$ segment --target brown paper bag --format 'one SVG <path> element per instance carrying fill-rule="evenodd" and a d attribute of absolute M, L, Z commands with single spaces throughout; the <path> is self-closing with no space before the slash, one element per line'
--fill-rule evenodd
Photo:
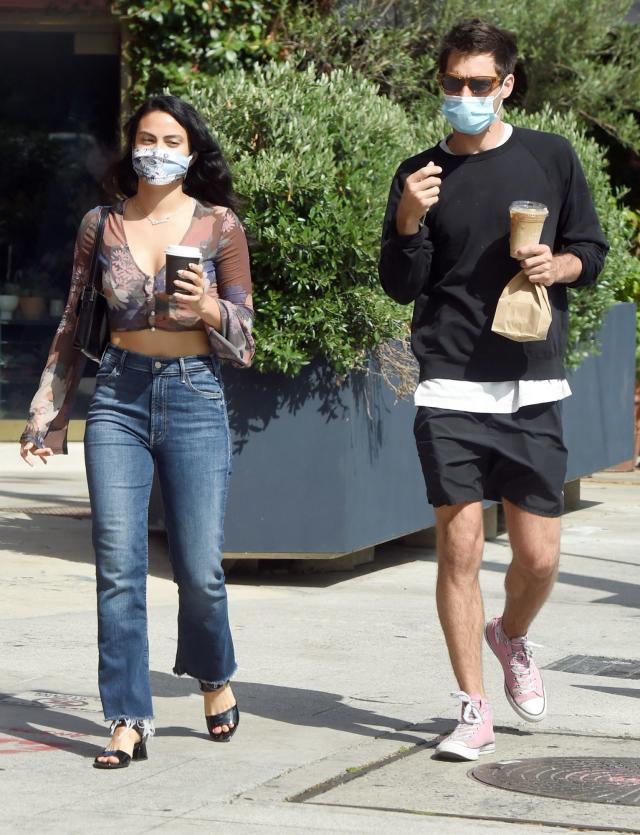
<path fill-rule="evenodd" d="M 552 317 L 547 288 L 543 285 L 531 283 L 521 270 L 505 287 L 498 301 L 492 327 L 492 331 L 516 342 L 541 341 L 546 340 Z"/>

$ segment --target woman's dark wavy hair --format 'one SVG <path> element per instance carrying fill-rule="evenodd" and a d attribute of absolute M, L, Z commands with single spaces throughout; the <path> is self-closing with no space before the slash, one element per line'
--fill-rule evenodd
<path fill-rule="evenodd" d="M 187 132 L 191 154 L 197 151 L 197 157 L 190 167 L 183 185 L 184 192 L 204 203 L 222 206 L 237 210 L 239 201 L 233 190 L 231 172 L 218 143 L 209 130 L 203 118 L 191 105 L 175 96 L 166 95 L 148 97 L 125 124 L 126 147 L 122 158 L 113 165 L 106 178 L 105 189 L 114 196 L 132 197 L 138 190 L 138 177 L 132 166 L 132 152 L 140 120 L 148 113 L 162 111 L 173 117 Z"/>

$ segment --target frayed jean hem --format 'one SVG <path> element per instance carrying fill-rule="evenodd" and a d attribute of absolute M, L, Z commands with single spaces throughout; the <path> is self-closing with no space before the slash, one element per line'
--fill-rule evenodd
<path fill-rule="evenodd" d="M 113 719 L 106 718 L 106 720 L 111 722 L 109 733 L 111 736 L 119 725 L 123 725 L 127 728 L 134 728 L 141 732 L 141 736 L 144 738 L 155 735 L 155 729 L 153 717 L 137 718 L 130 718 L 125 716 L 121 716 Z"/>
<path fill-rule="evenodd" d="M 228 683 L 237 671 L 238 665 L 235 663 L 230 673 L 224 677 L 218 680 L 205 680 L 198 677 L 176 665 L 173 669 L 173 673 L 177 676 L 181 676 L 186 675 L 198 681 L 202 690 L 202 684 L 209 690 L 217 689 Z"/>

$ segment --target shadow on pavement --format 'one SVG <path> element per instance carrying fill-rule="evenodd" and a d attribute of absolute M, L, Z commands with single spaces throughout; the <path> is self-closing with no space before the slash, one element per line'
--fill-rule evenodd
<path fill-rule="evenodd" d="M 435 553 L 432 549 L 414 548 L 391 542 L 377 548 L 375 560 L 347 571 L 327 571 L 306 573 L 303 560 L 260 560 L 257 569 L 245 570 L 240 559 L 228 574 L 229 584 L 316 588 L 325 588 L 378 571 L 412 562 L 435 562 Z M 39 556 L 54 557 L 72 561 L 93 564 L 94 560 L 91 538 L 91 520 L 33 514 L 25 518 L 12 516 L 3 518 L 0 509 L 0 547 L 5 550 Z M 592 601 L 640 609 L 640 584 L 589 575 L 560 571 L 556 582 L 603 592 L 609 595 Z M 161 533 L 151 533 L 149 539 L 149 575 L 173 580 L 173 573 L 170 567 L 166 537 Z M 505 574 L 508 565 L 486 559 L 482 565 L 482 569 Z M 508 541 L 504 540 L 493 543 L 509 549 Z M 50 535 L 54 523 L 55 519 L 55 533 Z M 607 559 L 597 560 L 606 563 Z"/>
<path fill-rule="evenodd" d="M 618 565 L 625 565 L 640 568 L 640 562 L 634 562 L 626 560 L 610 559 L 612 558 L 582 554 L 578 554 L 574 552 L 570 552 L 563 549 L 561 554 L 567 556 L 576 557 L 580 559 L 585 559 L 592 560 L 598 563 L 606 563 Z"/>
<path fill-rule="evenodd" d="M 327 728 L 370 737 L 384 736 L 388 739 L 412 743 L 423 742 L 421 738 L 411 734 L 412 730 L 437 734 L 448 728 L 453 720 L 438 717 L 416 726 L 401 718 L 391 717 L 374 709 L 358 707 L 342 701 L 344 697 L 337 693 L 234 680 L 232 684 L 241 711 L 270 720 L 307 727 Z M 193 679 L 176 677 L 163 672 L 151 671 L 152 690 L 156 697 L 183 697 L 199 691 Z M 159 735 L 169 735 L 173 729 L 159 729 Z"/>
<path fill-rule="evenodd" d="M 78 497 L 68 496 L 61 496 L 56 493 L 43 493 L 36 496 L 30 497 L 28 505 L 25 499 L 24 493 L 17 491 L 0 490 L 0 513 L 10 510 L 24 512 L 28 512 L 29 508 L 34 508 L 47 506 L 66 507 L 80 507 L 84 509 L 90 509 L 89 499 L 85 496 Z M 14 499 L 18 500 L 14 505 L 13 501 Z"/>
<path fill-rule="evenodd" d="M 2 722 L 0 726 L 0 733 L 10 738 L 1 740 L 0 753 L 5 754 L 33 752 L 54 749 L 61 749 L 82 757 L 95 757 L 98 750 L 96 745 L 80 738 L 87 736 L 105 736 L 105 724 L 84 717 L 76 713 L 67 713 L 52 709 L 33 701 L 15 699 L 10 694 L 0 693 L 0 703 L 2 707 Z M 11 699 L 9 703 L 1 704 L 7 699 Z"/>
<path fill-rule="evenodd" d="M 362 708 L 343 702 L 341 694 L 248 682 L 234 681 L 233 686 L 241 711 L 273 721 L 305 727 L 329 729 L 369 737 L 381 737 L 403 743 L 420 744 L 425 739 L 411 732 L 430 733 L 435 736 L 451 729 L 453 720 L 436 716 L 416 725 L 370 708 Z M 107 740 L 107 727 L 104 722 L 83 716 L 77 712 L 64 712 L 30 700 L 17 699 L 9 694 L 0 693 L 2 708 L 2 723 L 0 727 L 0 754 L 15 754 L 60 749 L 81 757 L 92 758 L 99 752 L 99 746 L 82 738 L 95 735 Z M 183 698 L 197 692 L 197 686 L 192 679 L 177 677 L 152 670 L 151 679 L 154 696 Z M 163 737 L 209 738 L 202 719 L 202 732 L 186 726 L 162 726 L 160 717 L 157 735 Z"/>
<path fill-rule="evenodd" d="M 589 685 L 573 684 L 572 687 L 615 695 L 624 696 L 632 698 L 640 698 L 640 687 L 634 688 L 629 688 L 613 687 Z"/>
<path fill-rule="evenodd" d="M 28 555 L 55 558 L 93 565 L 94 555 L 91 539 L 91 519 L 62 515 L 45 515 L 21 510 L 19 515 L 3 516 L 0 507 L 0 550 Z M 390 543 L 377 549 L 374 561 L 347 571 L 334 570 L 307 572 L 304 560 L 260 560 L 257 567 L 249 568 L 239 559 L 227 574 L 229 584 L 324 588 L 377 571 L 415 561 L 434 561 L 434 552 Z M 151 532 L 149 536 L 149 575 L 173 581 L 173 573 L 170 565 L 167 541 L 164 533 Z M 70 506 L 80 506 L 79 502 L 68 501 Z M 251 559 L 246 565 L 256 562 Z"/>
<path fill-rule="evenodd" d="M 5 551 L 34 556 L 55 558 L 77 563 L 94 564 L 94 554 L 91 538 L 91 519 L 62 515 L 46 515 L 21 511 L 27 516 L 3 516 L 0 508 L 0 548 Z M 169 564 L 167 544 L 164 535 L 151 534 L 149 540 L 149 575 L 167 579 L 173 579 L 173 573 Z M 68 501 L 70 506 L 80 506 L 79 502 Z"/>
<path fill-rule="evenodd" d="M 596 603 L 616 604 L 622 606 L 640 609 L 640 584 L 586 575 L 576 574 L 560 571 L 555 582 L 563 584 L 605 592 L 611 596 L 603 597 L 590 601 Z M 508 566 L 504 564 L 490 561 L 483 561 L 482 569 L 505 574 Z"/>

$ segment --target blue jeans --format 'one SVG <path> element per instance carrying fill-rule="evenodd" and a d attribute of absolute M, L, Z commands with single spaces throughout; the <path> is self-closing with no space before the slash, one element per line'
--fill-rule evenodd
<path fill-rule="evenodd" d="M 93 521 L 93 541 L 96 557 L 98 609 L 99 687 L 106 720 L 142 721 L 152 730 L 153 709 L 149 675 L 146 596 L 148 545 L 148 507 L 155 463 L 162 492 L 171 561 L 179 595 L 177 656 L 174 671 L 214 685 L 226 682 L 235 673 L 236 665 L 227 609 L 227 599 L 222 562 L 223 524 L 231 459 L 228 423 L 217 358 L 208 355 L 166 359 L 136 354 L 110 345 L 106 350 L 96 377 L 96 388 L 86 420 L 85 457 Z"/>

